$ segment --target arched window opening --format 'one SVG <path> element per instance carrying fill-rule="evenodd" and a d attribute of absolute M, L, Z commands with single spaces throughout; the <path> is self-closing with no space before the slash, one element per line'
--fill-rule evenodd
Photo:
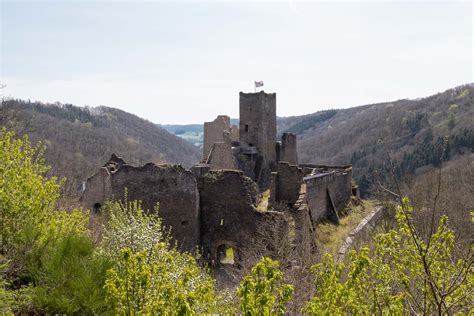
<path fill-rule="evenodd" d="M 101 203 L 97 203 L 99 202 L 95 203 L 94 206 L 93 204 L 94 210 L 97 214 L 100 210 L 101 208 Z"/>
<path fill-rule="evenodd" d="M 235 254 L 234 250 L 231 246 L 224 244 L 218 247 L 217 251 L 217 255 L 218 263 L 223 264 L 229 264 L 233 265 L 235 262 Z"/>

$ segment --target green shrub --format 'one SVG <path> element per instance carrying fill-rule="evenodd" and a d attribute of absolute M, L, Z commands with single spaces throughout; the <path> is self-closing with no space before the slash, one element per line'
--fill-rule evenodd
<path fill-rule="evenodd" d="M 59 185 L 55 179 L 46 179 L 44 175 L 48 168 L 44 164 L 42 156 L 43 149 L 39 146 L 33 147 L 26 136 L 22 139 L 15 139 L 14 134 L 3 129 L 0 132 L 0 196 L 1 252 L 8 261 L 8 275 L 11 280 L 2 280 L 2 299 L 6 312 L 25 313 L 95 313 L 105 311 L 105 273 L 109 265 L 106 259 L 94 253 L 94 247 L 89 235 L 88 224 L 88 214 L 78 210 L 69 213 L 57 211 L 55 207 L 59 196 Z M 15 285 L 12 291 L 5 290 L 6 281 Z"/>
<path fill-rule="evenodd" d="M 398 209 L 396 217 L 399 229 L 394 229 L 385 234 L 380 234 L 375 237 L 374 246 L 369 256 L 369 248 L 363 248 L 358 252 L 352 251 L 347 265 L 335 262 L 330 255 L 326 256 L 321 263 L 313 267 L 316 293 L 304 308 L 302 312 L 315 315 L 352 314 L 421 314 L 425 315 L 436 314 L 442 315 L 469 311 L 472 307 L 472 297 L 474 285 L 474 277 L 472 267 L 472 255 L 458 259 L 454 256 L 455 238 L 453 231 L 448 228 L 447 217 L 441 217 L 438 227 L 433 227 L 433 233 L 428 240 L 421 239 L 412 223 L 412 214 L 413 210 L 409 204 L 408 199 L 404 199 L 402 205 Z"/>
<path fill-rule="evenodd" d="M 55 178 L 47 179 L 43 176 L 48 169 L 44 164 L 42 154 L 44 149 L 39 145 L 35 147 L 31 145 L 26 135 L 23 139 L 15 139 L 14 134 L 4 129 L 0 129 L 0 240 L 1 252 L 5 254 L 19 251 L 17 242 L 27 227 L 41 225 L 49 215 L 54 208 L 59 194 L 59 185 Z"/>
<path fill-rule="evenodd" d="M 61 313 L 71 314 L 75 313 L 88 314 L 104 313 L 107 309 L 105 302 L 105 277 L 107 269 L 111 266 L 108 260 L 101 256 L 94 253 L 94 245 L 89 237 L 72 232 L 62 236 L 58 239 L 49 238 L 45 243 L 45 247 L 35 249 L 31 254 L 31 259 L 27 269 L 35 286 L 31 290 L 31 297 L 33 305 L 42 310 L 49 313 Z"/>
<path fill-rule="evenodd" d="M 289 284 L 284 283 L 283 274 L 279 269 L 278 261 L 274 261 L 268 258 L 262 258 L 252 269 L 251 274 L 245 277 L 241 283 L 237 293 L 240 299 L 240 308 L 244 316 L 245 315 L 285 315 L 286 308 L 288 303 L 291 299 L 293 292 L 293 286 Z"/>
<path fill-rule="evenodd" d="M 110 217 L 105 227 L 101 251 L 114 262 L 113 268 L 107 271 L 106 289 L 107 293 L 107 303 L 111 305 L 117 314 L 174 314 L 183 315 L 206 314 L 228 311 L 227 306 L 214 291 L 214 281 L 208 273 L 201 267 L 192 255 L 180 252 L 170 244 L 168 236 L 161 228 L 161 221 L 157 215 L 148 215 L 142 210 L 140 201 L 129 202 L 125 197 L 125 202 L 109 202 L 105 208 Z"/>

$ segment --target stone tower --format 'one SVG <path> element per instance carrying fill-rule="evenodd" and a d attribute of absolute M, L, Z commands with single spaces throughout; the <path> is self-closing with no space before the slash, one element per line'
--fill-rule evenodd
<path fill-rule="evenodd" d="M 262 91 L 257 93 L 246 93 L 240 92 L 240 144 L 244 147 L 255 147 L 258 153 L 267 163 L 276 162 L 276 152 L 275 148 L 276 138 L 276 93 L 272 93 L 268 94 Z"/>

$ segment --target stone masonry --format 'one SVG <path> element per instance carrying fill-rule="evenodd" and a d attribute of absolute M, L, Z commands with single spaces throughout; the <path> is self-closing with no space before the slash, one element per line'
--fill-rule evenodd
<path fill-rule="evenodd" d="M 215 143 L 224 142 L 224 132 L 230 132 L 231 130 L 230 117 L 225 115 L 219 115 L 214 121 L 210 122 L 204 122 L 204 135 L 203 156 L 203 160 L 206 161 L 214 144 Z"/>
<path fill-rule="evenodd" d="M 80 201 L 83 208 L 99 211 L 106 201 L 114 199 L 120 200 L 124 198 L 125 190 L 128 190 L 128 200 L 141 200 L 143 208 L 150 211 L 154 210 L 156 203 L 159 203 L 159 214 L 162 218 L 164 226 L 172 228 L 172 237 L 177 240 L 181 248 L 192 251 L 199 243 L 199 194 L 195 177 L 192 173 L 180 166 L 170 165 L 157 165 L 150 163 L 140 167 L 135 167 L 125 163 L 115 164 L 116 157 L 114 154 L 110 161 L 95 175 L 88 180 Z"/>
<path fill-rule="evenodd" d="M 115 155 L 88 180 L 80 202 L 84 207 L 98 212 L 107 200 L 123 198 L 127 189 L 129 200 L 141 200 L 144 208 L 152 211 L 159 202 L 159 214 L 165 226 L 171 228 L 172 236 L 182 250 L 194 251 L 198 247 L 206 259 L 213 264 L 219 264 L 219 254 L 229 247 L 233 248 L 238 260 L 242 250 L 251 244 L 252 237 L 260 234 L 263 221 L 291 217 L 296 227 L 296 240 L 302 240 L 307 234 L 301 234 L 300 230 L 310 230 L 313 237 L 315 226 L 319 221 L 328 220 L 338 223 L 338 212 L 346 206 L 352 193 L 351 178 L 352 166 L 298 165 L 297 148 L 297 137 L 290 133 L 283 133 L 280 141 L 276 141 L 276 93 L 239 93 L 240 119 L 240 129 L 230 124 L 230 117 L 221 114 L 213 121 L 204 123 L 204 142 L 202 162 L 187 170 L 180 166 L 148 164 L 141 166 L 131 166 Z M 269 202 L 263 204 L 265 209 L 257 208 L 261 193 L 269 189 Z M 285 204 L 287 211 L 277 212 L 272 210 L 276 204 Z"/>
<path fill-rule="evenodd" d="M 244 147 L 255 147 L 264 160 L 271 162 L 276 162 L 276 156 L 275 146 L 276 140 L 276 93 L 267 94 L 262 91 L 258 93 L 246 93 L 240 92 L 240 145 Z"/>
<path fill-rule="evenodd" d="M 180 249 L 190 251 L 200 250 L 211 263 L 217 264 L 219 247 L 223 245 L 234 247 L 235 255 L 240 256 L 240 250 L 249 245 L 251 238 L 257 234 L 261 221 L 271 215 L 257 211 L 256 206 L 259 201 L 257 184 L 240 171 L 234 170 L 210 171 L 205 165 L 197 165 L 192 172 L 184 169 L 180 166 L 148 164 L 137 167 L 126 164 L 123 160 L 113 155 L 109 162 L 87 181 L 86 188 L 80 200 L 81 205 L 85 208 L 100 212 L 103 205 L 109 200 L 123 200 L 126 189 L 128 193 L 128 200 L 140 200 L 144 209 L 152 211 L 159 202 L 159 215 L 163 220 L 163 225 L 170 229 L 173 239 L 177 241 Z"/>

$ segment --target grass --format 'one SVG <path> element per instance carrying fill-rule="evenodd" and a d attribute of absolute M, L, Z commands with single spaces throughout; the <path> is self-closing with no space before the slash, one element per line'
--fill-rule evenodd
<path fill-rule="evenodd" d="M 322 254 L 327 253 L 331 253 L 332 255 L 336 255 L 343 242 L 350 232 L 357 227 L 361 220 L 369 214 L 374 209 L 375 205 L 375 201 L 361 201 L 357 203 L 355 199 L 351 199 L 351 201 L 344 211 L 345 216 L 340 215 L 340 224 L 337 226 L 330 223 L 322 223 L 317 225 L 316 230 L 316 238 L 320 247 Z"/>
<path fill-rule="evenodd" d="M 257 205 L 257 210 L 261 212 L 263 212 L 267 211 L 268 207 L 269 200 L 270 196 L 270 189 L 266 190 L 267 191 L 262 192 L 261 198 L 258 207 Z"/>

